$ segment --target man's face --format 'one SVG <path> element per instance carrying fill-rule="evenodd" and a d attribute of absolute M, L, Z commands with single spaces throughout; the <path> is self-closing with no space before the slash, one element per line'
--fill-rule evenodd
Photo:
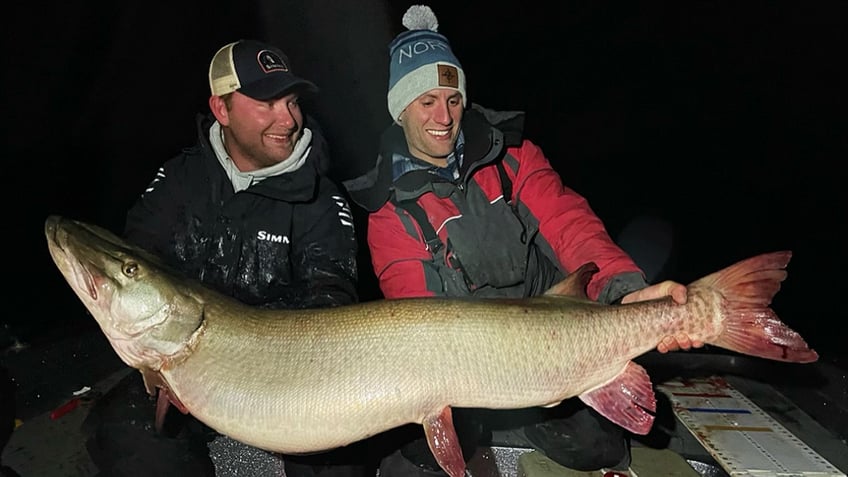
<path fill-rule="evenodd" d="M 268 167 L 288 159 L 302 134 L 303 124 L 303 114 L 300 107 L 298 94 L 293 93 L 274 99 L 263 101 L 253 99 L 238 92 L 234 92 L 231 97 L 229 107 L 216 112 L 216 117 L 227 129 L 225 133 L 225 145 L 229 154 L 239 169 L 243 172 Z"/>
<path fill-rule="evenodd" d="M 463 110 L 462 94 L 455 90 L 440 88 L 435 88 L 421 95 L 408 105 L 400 116 L 399 122 L 404 131 L 410 153 L 414 156 L 425 161 L 441 167 L 445 166 L 447 162 L 447 156 L 452 153 L 459 134 Z"/>

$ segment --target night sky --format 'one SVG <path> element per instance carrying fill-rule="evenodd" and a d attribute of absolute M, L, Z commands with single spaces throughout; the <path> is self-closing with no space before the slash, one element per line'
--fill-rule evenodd
<path fill-rule="evenodd" d="M 673 231 L 672 260 L 660 276 L 688 282 L 748 256 L 786 248 L 794 252 L 787 280 L 773 303 L 778 314 L 826 358 L 843 355 L 844 290 L 847 240 L 844 160 L 848 155 L 848 114 L 846 62 L 848 3 L 841 1 L 791 2 L 605 2 L 601 1 L 561 2 L 551 10 L 540 2 L 521 2 L 508 9 L 483 1 L 430 2 L 467 73 L 469 100 L 491 108 L 527 111 L 526 136 L 541 146 L 567 185 L 585 195 L 616 238 L 632 220 L 647 216 L 667 222 Z M 93 325 L 49 259 L 42 227 L 47 214 L 63 214 L 120 230 L 124 214 L 161 163 L 195 141 L 194 114 L 208 111 L 207 63 L 219 46 L 239 38 L 254 37 L 274 42 L 290 55 L 296 73 L 313 80 L 323 91 L 310 107 L 333 141 L 335 178 L 345 179 L 364 172 L 374 160 L 378 134 L 390 121 L 385 107 L 387 44 L 400 29 L 400 17 L 411 2 L 325 1 L 311 2 L 241 2 L 227 10 L 211 10 L 208 2 L 171 2 L 157 11 L 143 4 L 65 2 L 15 5 L 4 26 L 3 83 L 6 202 L 12 221 L 5 229 L 8 330 L 33 342 L 48 329 Z M 362 295 L 366 300 L 377 297 L 367 253 L 362 255 Z M 365 249 L 364 225 L 358 229 Z"/>

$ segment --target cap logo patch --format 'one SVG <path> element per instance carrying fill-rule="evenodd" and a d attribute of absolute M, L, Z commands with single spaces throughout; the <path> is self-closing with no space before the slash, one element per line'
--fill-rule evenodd
<path fill-rule="evenodd" d="M 452 65 L 438 64 L 438 85 L 441 87 L 459 88 L 459 75 L 456 67 Z"/>
<path fill-rule="evenodd" d="M 261 50 L 257 55 L 257 60 L 264 73 L 269 73 L 275 71 L 282 71 L 286 72 L 290 70 L 281 57 L 272 51 L 268 50 Z"/>

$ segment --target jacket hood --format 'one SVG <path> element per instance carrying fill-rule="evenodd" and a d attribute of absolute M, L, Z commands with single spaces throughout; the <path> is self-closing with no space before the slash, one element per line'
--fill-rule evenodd
<path fill-rule="evenodd" d="M 303 166 L 294 171 L 265 178 L 260 182 L 242 192 L 255 194 L 272 199 L 293 202 L 307 202 L 313 199 L 317 193 L 319 176 L 328 166 L 329 146 L 318 123 L 312 118 L 306 115 L 303 127 L 308 127 L 312 132 L 311 150 Z M 213 174 L 225 174 L 218 161 L 209 139 L 209 129 L 216 119 L 211 115 L 199 114 L 196 119 L 198 143 L 203 155 L 209 159 L 205 162 Z"/>
<path fill-rule="evenodd" d="M 525 113 L 518 111 L 495 111 L 473 104 L 465 112 L 462 123 L 462 129 L 465 135 L 465 157 L 462 170 L 466 170 L 481 158 L 486 157 L 493 147 L 510 147 L 520 145 L 523 135 Z M 410 157 L 402 127 L 393 122 L 383 133 L 380 140 L 380 149 L 375 166 L 364 174 L 343 182 L 353 201 L 369 212 L 375 212 L 389 200 L 393 188 L 392 167 L 392 158 L 395 153 Z"/>

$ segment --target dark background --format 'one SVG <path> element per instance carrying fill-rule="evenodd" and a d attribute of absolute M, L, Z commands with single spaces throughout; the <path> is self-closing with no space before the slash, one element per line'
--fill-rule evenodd
<path fill-rule="evenodd" d="M 848 2 L 687 1 L 627 2 L 520 2 L 498 7 L 491 1 L 430 1 L 467 74 L 469 100 L 497 109 L 520 109 L 527 112 L 527 136 L 541 146 L 567 185 L 585 195 L 616 238 L 633 218 L 654 216 L 673 226 L 672 260 L 660 277 L 688 282 L 748 256 L 784 248 L 794 251 L 788 278 L 773 305 L 780 315 L 829 361 L 844 356 L 846 209 L 843 164 L 848 148 L 846 112 L 846 61 Z M 154 5 L 140 2 L 87 2 L 73 1 L 7 5 L 2 74 L 4 193 L 10 220 L 5 228 L 5 338 L 34 342 L 93 324 L 50 260 L 42 228 L 47 214 L 62 214 L 120 230 L 125 212 L 165 160 L 195 141 L 194 114 L 208 110 L 207 64 L 219 46 L 239 38 L 254 37 L 277 43 L 291 58 L 296 72 L 315 81 L 323 91 L 312 107 L 333 141 L 335 177 L 345 179 L 365 171 L 373 161 L 379 132 L 389 123 L 385 102 L 388 41 L 401 30 L 400 19 L 410 2 L 361 1 L 233 2 L 226 9 L 213 2 L 188 1 Z M 366 252 L 361 265 L 363 299 L 378 298 Z M 361 245 L 365 250 L 364 225 L 360 225 Z"/>

